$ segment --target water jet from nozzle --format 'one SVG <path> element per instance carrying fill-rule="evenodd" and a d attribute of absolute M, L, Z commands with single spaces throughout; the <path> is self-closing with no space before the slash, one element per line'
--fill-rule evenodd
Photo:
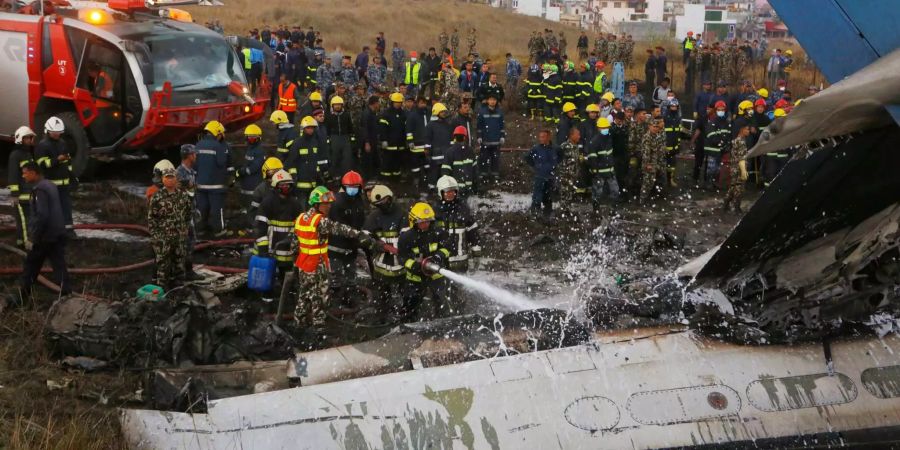
<path fill-rule="evenodd" d="M 449 270 L 440 268 L 440 266 L 432 262 L 425 262 L 424 267 L 427 271 L 438 273 L 472 291 L 478 292 L 485 296 L 489 300 L 512 309 L 514 311 L 531 310 L 541 308 L 541 305 L 521 295 L 498 287 L 482 281 L 476 280 Z"/>

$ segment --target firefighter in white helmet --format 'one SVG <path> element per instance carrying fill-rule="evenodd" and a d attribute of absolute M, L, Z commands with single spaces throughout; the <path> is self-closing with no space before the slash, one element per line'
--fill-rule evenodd
<path fill-rule="evenodd" d="M 14 132 L 15 145 L 9 156 L 8 163 L 8 181 L 16 222 L 16 244 L 21 247 L 27 239 L 27 223 L 30 211 L 29 203 L 32 185 L 24 181 L 21 168 L 28 163 L 34 161 L 32 153 L 35 141 L 35 134 L 28 126 L 21 126 Z"/>
<path fill-rule="evenodd" d="M 369 203 L 375 206 L 366 219 L 362 229 L 378 239 L 393 246 L 397 246 L 400 233 L 407 225 L 406 212 L 394 202 L 394 194 L 386 185 L 377 184 L 368 193 Z M 372 259 L 374 268 L 373 279 L 375 285 L 376 305 L 383 314 L 397 312 L 399 305 L 390 304 L 393 299 L 399 298 L 406 270 L 395 254 L 381 250 L 375 252 Z"/>
<path fill-rule="evenodd" d="M 37 145 L 34 152 L 35 161 L 42 168 L 47 179 L 57 186 L 59 194 L 60 202 L 68 238 L 76 238 L 74 230 L 72 215 L 72 207 L 70 190 L 75 179 L 72 172 L 71 162 L 72 158 L 71 151 L 62 137 L 65 131 L 65 124 L 58 116 L 52 116 L 44 124 L 44 137 Z"/>

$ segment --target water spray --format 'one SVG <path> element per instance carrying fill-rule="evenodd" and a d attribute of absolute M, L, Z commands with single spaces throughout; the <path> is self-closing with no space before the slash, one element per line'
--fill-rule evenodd
<path fill-rule="evenodd" d="M 519 294 L 497 287 L 485 282 L 473 279 L 464 275 L 458 274 L 448 269 L 441 268 L 439 264 L 426 259 L 422 262 L 422 266 L 425 272 L 430 273 L 438 273 L 470 290 L 478 292 L 482 294 L 488 299 L 494 302 L 512 309 L 514 311 L 531 310 L 543 307 L 534 301 Z"/>

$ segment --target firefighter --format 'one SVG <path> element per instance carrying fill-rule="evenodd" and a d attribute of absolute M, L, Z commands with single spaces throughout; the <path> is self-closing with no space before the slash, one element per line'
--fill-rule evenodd
<path fill-rule="evenodd" d="M 328 244 L 328 257 L 331 264 L 330 297 L 340 299 L 343 304 L 349 304 L 350 299 L 355 297 L 354 292 L 356 284 L 356 261 L 359 248 L 356 240 L 341 236 L 334 236 Z M 341 181 L 342 190 L 335 195 L 335 202 L 331 207 L 328 216 L 330 220 L 343 224 L 354 229 L 362 229 L 366 216 L 366 206 L 362 190 L 364 183 L 360 174 L 354 171 L 349 171 L 342 176 Z"/>
<path fill-rule="evenodd" d="M 406 115 L 402 108 L 404 99 L 402 94 L 396 92 L 389 95 L 391 106 L 384 111 L 379 120 L 378 134 L 380 142 L 381 153 L 380 176 L 386 179 L 395 178 L 401 175 L 401 167 L 404 160 L 404 151 L 407 147 L 406 122 Z"/>
<path fill-rule="evenodd" d="M 306 115 L 301 121 L 302 134 L 292 142 L 287 159 L 284 164 L 288 171 L 294 179 L 297 196 L 301 199 L 306 198 L 315 186 L 327 180 L 328 172 L 323 172 L 320 158 L 324 158 L 325 150 L 320 148 L 320 142 L 316 132 L 318 124 L 314 118 Z M 327 157 L 325 161 L 327 165 Z"/>
<path fill-rule="evenodd" d="M 460 195 L 460 186 L 453 177 L 444 175 L 438 180 L 437 188 L 440 199 L 435 215 L 435 225 L 448 233 L 450 240 L 448 249 L 450 253 L 448 264 L 449 269 L 460 274 L 468 271 L 470 257 L 479 257 L 481 253 L 481 247 L 477 221 L 465 200 Z"/>
<path fill-rule="evenodd" d="M 26 182 L 22 176 L 22 167 L 34 161 L 32 153 L 36 135 L 28 126 L 22 126 L 17 129 L 14 134 L 15 145 L 9 156 L 8 163 L 8 174 L 7 181 L 9 185 L 16 223 L 16 245 L 23 247 L 27 239 L 28 221 L 30 210 L 30 197 L 32 185 Z"/>
<path fill-rule="evenodd" d="M 271 189 L 267 192 L 260 205 L 255 219 L 255 254 L 266 257 L 271 256 L 275 260 L 279 275 L 282 276 L 290 269 L 294 259 L 290 243 L 290 236 L 294 226 L 295 219 L 304 209 L 302 202 L 293 194 L 294 182 L 290 174 L 282 169 L 277 171 L 272 177 L 270 183 Z M 263 294 L 263 301 L 272 305 L 274 296 L 271 292 Z"/>
<path fill-rule="evenodd" d="M 298 272 L 297 283 L 298 296 L 294 319 L 301 325 L 310 325 L 319 328 L 324 325 L 329 301 L 328 292 L 328 279 L 330 271 L 330 264 L 328 255 L 329 239 L 338 236 L 354 240 L 368 248 L 375 249 L 380 247 L 383 251 L 393 254 L 397 254 L 397 249 L 389 244 L 379 242 L 364 232 L 327 218 L 336 196 L 323 186 L 318 186 L 310 193 L 308 203 L 311 208 L 297 217 L 294 228 L 298 249 L 298 254 L 295 264 Z"/>
<path fill-rule="evenodd" d="M 277 89 L 278 97 L 278 104 L 277 109 L 284 112 L 287 118 L 287 122 L 293 124 L 300 99 L 300 91 L 295 83 L 289 80 L 288 75 L 285 71 L 280 77 L 280 82 Z"/>
<path fill-rule="evenodd" d="M 252 198 L 247 213 L 249 222 L 255 224 L 256 218 L 256 214 L 261 203 L 271 189 L 270 183 L 273 176 L 280 170 L 284 169 L 283 163 L 277 157 L 270 157 L 265 160 L 261 169 L 261 180 L 253 190 Z"/>
<path fill-rule="evenodd" d="M 617 201 L 619 197 L 619 187 L 615 172 L 615 165 L 613 154 L 612 138 L 610 134 L 611 124 L 607 118 L 601 117 L 594 122 L 599 131 L 588 144 L 587 155 L 587 163 L 591 176 L 592 207 L 595 212 L 599 212 L 602 199 L 606 194 L 612 201 Z"/>
<path fill-rule="evenodd" d="M 233 170 L 230 151 L 224 140 L 225 127 L 218 121 L 210 121 L 204 128 L 203 136 L 195 147 L 197 154 L 196 169 L 197 173 L 195 198 L 197 206 L 200 212 L 200 227 L 208 226 L 210 231 L 214 237 L 223 237 L 226 233 L 223 213 L 227 189 L 227 179 Z"/>
<path fill-rule="evenodd" d="M 536 64 L 532 64 L 529 69 L 526 78 L 525 88 L 526 90 L 527 108 L 530 114 L 529 118 L 533 120 L 542 113 L 543 99 L 542 85 L 543 79 L 541 67 Z"/>
<path fill-rule="evenodd" d="M 714 104 L 715 114 L 708 122 L 705 126 L 704 152 L 706 159 L 705 188 L 710 189 L 714 189 L 718 185 L 719 171 L 723 154 L 723 152 L 728 152 L 731 139 L 731 125 L 727 116 L 726 103 L 720 100 Z"/>
<path fill-rule="evenodd" d="M 278 131 L 276 146 L 276 156 L 283 161 L 287 160 L 289 150 L 294 140 L 298 137 L 298 133 L 293 122 L 285 112 L 280 110 L 275 110 L 270 116 L 270 120 L 276 127 Z"/>
<path fill-rule="evenodd" d="M 452 139 L 452 129 L 448 120 L 449 114 L 445 105 L 441 103 L 435 103 L 432 108 L 432 121 L 426 126 L 425 133 L 425 138 L 426 154 L 429 158 L 429 168 L 428 183 L 429 189 L 433 189 L 438 178 L 441 172 L 447 148 L 449 147 Z"/>
<path fill-rule="evenodd" d="M 592 178 L 587 163 L 587 151 L 592 140 L 598 134 L 599 130 L 596 125 L 598 119 L 600 114 L 600 107 L 595 103 L 589 103 L 585 109 L 587 115 L 587 119 L 578 123 L 577 126 L 580 132 L 580 139 L 579 144 L 580 152 L 576 167 L 575 189 L 575 193 L 583 196 L 589 192 Z"/>
<path fill-rule="evenodd" d="M 670 187 L 674 188 L 678 186 L 675 179 L 676 163 L 676 157 L 680 147 L 681 131 L 681 115 L 679 103 L 677 99 L 672 99 L 667 102 L 667 106 L 663 114 L 663 118 L 665 127 L 666 151 L 665 161 Z"/>
<path fill-rule="evenodd" d="M 73 181 L 71 162 L 71 155 L 66 143 L 62 138 L 65 128 L 63 121 L 56 116 L 52 116 L 45 123 L 44 136 L 35 148 L 34 153 L 35 162 L 43 169 L 44 176 L 57 187 L 58 195 L 66 230 L 67 237 L 73 239 L 77 237 L 74 231 L 72 215 L 72 206 L 70 192 L 70 187 Z"/>
<path fill-rule="evenodd" d="M 419 193 L 425 191 L 427 187 L 427 171 L 429 165 L 425 153 L 426 152 L 425 131 L 430 119 L 431 114 L 428 109 L 428 102 L 424 97 L 419 97 L 416 101 L 416 107 L 407 113 L 405 126 L 407 146 L 409 151 L 408 167 L 417 185 Z"/>
<path fill-rule="evenodd" d="M 325 128 L 328 134 L 329 156 L 331 171 L 336 174 L 344 173 L 356 167 L 357 163 L 354 153 L 356 145 L 356 136 L 353 122 L 349 113 L 344 110 L 344 101 L 342 97 L 334 95 L 330 101 L 330 110 L 325 117 Z"/>
<path fill-rule="evenodd" d="M 426 294 L 430 293 L 435 309 L 445 315 L 452 315 L 452 310 L 448 303 L 449 283 L 440 273 L 432 270 L 435 266 L 443 268 L 450 261 L 449 238 L 445 231 L 435 226 L 435 213 L 432 207 L 426 203 L 420 202 L 413 205 L 408 214 L 409 228 L 401 233 L 398 242 L 399 257 L 407 271 L 403 292 L 403 315 L 408 318 L 416 318 L 419 314 L 419 310 Z"/>
<path fill-rule="evenodd" d="M 322 109 L 324 112 L 324 107 L 322 101 L 322 95 L 318 91 L 314 91 L 309 94 L 307 101 L 302 104 L 298 109 L 300 117 L 314 116 L 314 111 Z"/>
<path fill-rule="evenodd" d="M 261 183 L 263 176 L 262 170 L 266 156 L 261 144 L 262 138 L 262 131 L 258 125 L 251 124 L 244 130 L 245 140 L 247 145 L 244 155 L 245 162 L 242 168 L 236 172 L 240 185 L 241 202 L 243 209 L 242 213 L 246 216 L 251 207 L 255 188 Z M 248 228 L 252 228 L 253 222 L 251 221 Z"/>
<path fill-rule="evenodd" d="M 780 149 L 780 150 L 768 153 L 763 158 L 763 173 L 764 187 L 768 187 L 789 161 L 791 154 L 791 149 Z M 773 120 L 788 115 L 783 108 L 776 108 L 773 113 Z"/>
<path fill-rule="evenodd" d="M 579 75 L 575 70 L 574 62 L 569 61 L 563 64 L 564 69 L 561 78 L 563 88 L 562 91 L 562 101 L 566 103 L 576 103 L 580 97 Z M 561 143 L 565 141 L 560 141 Z"/>
<path fill-rule="evenodd" d="M 558 123 L 562 104 L 562 83 L 558 71 L 558 66 L 551 64 L 545 64 L 543 74 L 542 91 L 544 103 L 543 116 L 545 123 Z"/>
<path fill-rule="evenodd" d="M 466 128 L 462 126 L 457 126 L 453 132 L 453 143 L 447 150 L 442 166 L 441 172 L 442 176 L 438 181 L 438 186 L 440 186 L 440 180 L 448 177 L 452 178 L 458 194 L 462 197 L 466 197 L 474 191 L 476 178 L 475 154 L 473 149 L 468 143 L 468 134 Z"/>
<path fill-rule="evenodd" d="M 378 184 L 374 186 L 368 193 L 369 203 L 375 206 L 366 219 L 364 224 L 363 229 L 378 239 L 393 246 L 397 246 L 400 233 L 406 226 L 407 219 L 404 211 L 394 201 L 394 196 L 391 190 L 386 186 Z M 402 284 L 405 277 L 406 269 L 395 254 L 384 251 L 376 251 L 373 257 L 373 277 L 376 305 L 380 312 L 384 314 L 396 311 L 391 299 L 400 297 Z"/>
<path fill-rule="evenodd" d="M 577 114 L 577 109 L 575 104 L 571 102 L 566 102 L 562 107 L 562 114 L 559 118 L 557 126 L 557 131 L 555 139 L 556 145 L 560 145 L 567 140 L 570 129 L 577 126 L 581 119 Z"/>

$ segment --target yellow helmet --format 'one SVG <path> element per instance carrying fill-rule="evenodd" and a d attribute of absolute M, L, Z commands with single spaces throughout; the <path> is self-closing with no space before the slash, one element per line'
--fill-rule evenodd
<path fill-rule="evenodd" d="M 601 117 L 597 119 L 596 123 L 596 127 L 599 128 L 608 128 L 611 126 L 609 121 L 606 117 Z"/>
<path fill-rule="evenodd" d="M 793 54 L 792 50 L 790 49 L 789 49 L 785 51 L 785 54 L 788 56 L 792 56 Z"/>
<path fill-rule="evenodd" d="M 601 99 L 605 100 L 610 103 L 612 103 L 615 97 L 613 93 L 612 92 L 608 92 L 604 94 L 603 94 L 601 98 Z"/>
<path fill-rule="evenodd" d="M 254 124 L 251 124 L 246 127 L 244 131 L 245 136 L 260 136 L 262 135 L 262 131 L 260 127 Z"/>
<path fill-rule="evenodd" d="M 769 94 L 768 90 L 765 88 L 760 88 L 757 92 L 757 94 L 761 96 L 763 98 L 768 98 Z"/>
<path fill-rule="evenodd" d="M 322 98 L 321 93 L 317 92 L 319 91 L 313 91 L 309 96 L 309 100 L 312 101 L 322 101 Z"/>
<path fill-rule="evenodd" d="M 794 106 L 798 106 L 803 100 L 804 99 L 799 99 L 795 101 Z"/>
<path fill-rule="evenodd" d="M 589 113 L 592 112 L 600 112 L 600 109 L 598 105 L 594 103 L 593 103 L 586 105 L 585 111 Z"/>
<path fill-rule="evenodd" d="M 313 117 L 309 116 L 306 116 L 301 119 L 300 126 L 302 128 L 313 127 L 317 127 L 318 123 Z"/>
<path fill-rule="evenodd" d="M 567 113 L 571 111 L 575 111 L 577 109 L 574 103 L 570 102 L 566 102 L 565 104 L 564 102 L 562 109 L 563 113 Z"/>
<path fill-rule="evenodd" d="M 746 110 L 751 109 L 753 108 L 753 104 L 752 102 L 748 100 L 744 100 L 738 104 L 738 114 L 743 114 Z"/>
<path fill-rule="evenodd" d="M 330 105 L 334 105 L 339 104 L 343 105 L 344 103 L 344 101 L 342 97 L 336 95 L 332 97 L 330 101 Z"/>
<path fill-rule="evenodd" d="M 279 170 L 284 168 L 282 161 L 278 158 L 274 157 L 268 157 L 264 162 L 262 169 L 262 176 L 265 177 L 267 172 L 274 170 Z"/>
<path fill-rule="evenodd" d="M 418 202 L 411 207 L 408 217 L 409 217 L 410 227 L 414 226 L 416 223 L 435 221 L 435 214 L 433 208 L 428 203 Z"/>
<path fill-rule="evenodd" d="M 780 108 L 774 110 L 774 117 L 783 117 L 787 115 L 784 109 Z"/>
<path fill-rule="evenodd" d="M 448 110 L 447 109 L 446 106 L 442 103 L 435 103 L 432 108 L 432 114 L 433 116 L 437 116 L 440 112 L 444 112 Z"/>
<path fill-rule="evenodd" d="M 219 136 L 224 135 L 225 131 L 225 127 L 218 121 L 215 120 L 208 122 L 204 129 L 204 130 L 210 133 L 214 136 Z"/>
<path fill-rule="evenodd" d="M 391 102 L 402 103 L 404 100 L 402 93 L 396 92 L 391 94 L 390 94 L 389 98 Z"/>
<path fill-rule="evenodd" d="M 289 123 L 288 117 L 285 111 L 277 110 L 272 112 L 270 116 L 270 121 L 276 125 Z"/>

